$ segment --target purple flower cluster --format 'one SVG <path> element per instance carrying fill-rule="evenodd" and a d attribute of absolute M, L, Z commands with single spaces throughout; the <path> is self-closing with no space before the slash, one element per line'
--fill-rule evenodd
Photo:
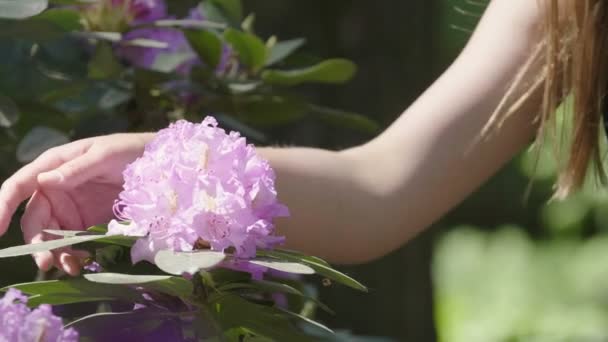
<path fill-rule="evenodd" d="M 9 289 L 5 295 L 0 301 L 0 341 L 31 342 L 74 342 L 78 341 L 78 333 L 73 329 L 64 329 L 61 318 L 54 315 L 50 305 L 40 305 L 37 309 L 31 310 L 26 306 L 27 298 L 19 291 L 15 289 Z"/>
<path fill-rule="evenodd" d="M 142 27 L 128 31 L 123 37 L 122 43 L 117 46 L 117 53 L 129 63 L 140 68 L 153 68 L 164 59 L 170 70 L 165 71 L 175 71 L 181 74 L 188 74 L 193 66 L 202 64 L 199 58 L 192 48 L 181 30 L 169 27 Z M 142 0 L 138 1 L 118 0 L 111 0 L 115 3 L 122 6 L 123 10 L 129 12 L 128 16 L 133 18 L 131 24 L 137 25 L 163 19 L 170 19 L 163 0 Z M 232 50 L 226 45 L 223 50 L 221 61 L 216 70 L 217 74 L 225 72 L 232 58 Z M 184 19 L 202 21 L 206 19 L 201 7 L 195 7 L 189 11 L 188 16 Z M 163 43 L 166 47 L 146 47 L 133 45 L 129 42 L 143 39 Z M 126 1 L 129 5 L 125 6 Z"/>
<path fill-rule="evenodd" d="M 115 205 L 116 215 L 121 222 L 114 220 L 109 224 L 109 233 L 140 237 L 131 250 L 133 263 L 144 259 L 153 262 L 156 252 L 166 249 L 177 251 L 190 251 L 207 246 L 216 251 L 232 250 L 238 258 L 250 258 L 255 256 L 257 248 L 271 248 L 285 240 L 274 234 L 273 218 L 288 215 L 288 209 L 278 202 L 274 184 L 275 174 L 268 162 L 256 154 L 255 148 L 236 132 L 226 133 L 212 117 L 207 117 L 200 125 L 180 120 L 164 130 L 159 131 L 154 140 L 147 145 L 143 156 L 128 166 L 124 173 L 124 189 Z"/>

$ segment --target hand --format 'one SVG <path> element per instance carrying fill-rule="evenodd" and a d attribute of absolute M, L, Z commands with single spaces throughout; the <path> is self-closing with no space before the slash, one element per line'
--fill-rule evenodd
<path fill-rule="evenodd" d="M 126 166 L 142 154 L 146 143 L 152 138 L 153 134 L 116 134 L 80 140 L 48 150 L 31 163 L 25 166 L 4 182 L 0 190 L 0 235 L 5 233 L 16 210 L 20 203 L 30 198 L 21 220 L 21 226 L 25 242 L 30 243 L 40 242 L 50 238 L 42 230 L 49 229 L 82 230 L 97 224 L 107 223 L 113 217 L 112 206 L 123 186 L 122 173 Z M 36 253 L 33 258 L 40 269 L 46 271 L 55 266 L 72 275 L 80 273 L 82 253 L 68 249 L 62 249 L 51 252 Z"/>

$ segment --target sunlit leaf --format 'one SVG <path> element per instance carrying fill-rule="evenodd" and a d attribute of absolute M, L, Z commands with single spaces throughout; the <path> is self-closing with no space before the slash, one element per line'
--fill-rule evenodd
<path fill-rule="evenodd" d="M 292 251 L 287 252 L 287 253 L 280 250 L 258 250 L 258 256 L 276 258 L 280 260 L 286 260 L 304 264 L 311 267 L 318 274 L 332 280 L 355 289 L 358 290 L 367 292 L 367 287 L 356 280 L 332 268 L 325 262 L 321 262 L 314 260 L 317 258 L 311 258 L 303 255 L 299 255 Z"/>
<path fill-rule="evenodd" d="M 48 6 L 48 0 L 0 0 L 0 18 L 22 19 L 36 15 L 40 13 L 45 10 Z"/>
<path fill-rule="evenodd" d="M 275 44 L 271 47 L 268 59 L 266 62 L 266 66 L 270 66 L 279 62 L 283 60 L 305 44 L 306 40 L 301 38 L 291 40 L 279 42 Z"/>
<path fill-rule="evenodd" d="M 250 263 L 283 272 L 295 274 L 314 274 L 315 270 L 308 266 L 301 263 L 290 262 L 286 261 L 268 259 L 264 260 L 260 260 L 256 259 L 249 261 Z"/>
<path fill-rule="evenodd" d="M 109 284 L 142 284 L 164 280 L 170 279 L 172 276 L 156 275 L 135 275 L 115 273 L 92 273 L 90 274 L 85 274 L 84 278 L 90 281 L 98 283 Z"/>
<path fill-rule="evenodd" d="M 100 235 L 87 235 L 85 236 L 80 236 L 68 237 L 61 239 L 53 240 L 18 246 L 11 247 L 0 250 L 0 258 L 4 258 L 34 254 L 35 253 L 43 252 L 87 242 L 101 239 L 106 236 Z"/>
<path fill-rule="evenodd" d="M 209 269 L 221 263 L 226 257 L 225 253 L 210 251 L 178 252 L 168 250 L 164 250 L 156 253 L 154 260 L 156 265 L 163 271 L 174 275 L 193 274 L 202 269 Z"/>

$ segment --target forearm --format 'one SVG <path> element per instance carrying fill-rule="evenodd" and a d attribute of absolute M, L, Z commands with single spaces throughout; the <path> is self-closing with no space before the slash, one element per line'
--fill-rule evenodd
<path fill-rule="evenodd" d="M 374 226 L 382 223 L 376 221 L 381 208 L 377 200 L 357 174 L 367 169 L 365 162 L 355 154 L 347 152 L 338 152 L 309 148 L 263 148 L 258 150 L 271 164 L 277 174 L 277 187 L 280 200 L 288 205 L 291 214 L 290 218 L 277 220 L 279 233 L 287 237 L 287 247 L 325 258 L 333 262 L 344 263 L 352 263 L 364 261 L 370 258 L 365 252 L 360 250 L 362 246 L 368 243 L 372 244 Z"/>
<path fill-rule="evenodd" d="M 331 152 L 308 149 L 264 149 L 263 153 L 277 171 L 279 196 L 291 209 L 293 217 L 278 224 L 282 233 L 286 235 L 289 247 L 327 258 L 333 262 L 352 263 L 368 261 L 392 251 L 445 214 L 478 187 L 532 140 L 535 132 L 534 117 L 541 97 L 537 92 L 493 134 L 479 141 L 481 131 L 505 93 L 513 77 L 529 57 L 529 53 L 538 41 L 536 20 L 538 15 L 536 4 L 525 0 L 494 0 L 467 48 L 447 72 L 383 134 L 366 145 L 343 152 Z"/>

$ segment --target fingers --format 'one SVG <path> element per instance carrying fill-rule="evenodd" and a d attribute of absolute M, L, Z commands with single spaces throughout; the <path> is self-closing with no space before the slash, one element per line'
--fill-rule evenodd
<path fill-rule="evenodd" d="M 47 198 L 40 192 L 35 192 L 28 204 L 25 212 L 21 219 L 21 223 L 24 239 L 26 243 L 38 243 L 44 241 L 44 234 L 43 229 L 46 229 L 51 226 L 51 207 Z M 49 251 L 34 254 L 33 256 L 36 263 L 39 268 L 44 271 L 48 271 L 53 265 L 53 254 Z M 58 226 L 53 228 L 54 229 L 58 228 Z"/>
<path fill-rule="evenodd" d="M 67 191 L 53 190 L 47 188 L 43 188 L 44 195 L 48 200 L 51 207 L 51 216 L 57 223 L 57 229 L 72 230 L 82 230 L 86 228 L 83 220 L 81 211 L 76 201 Z"/>
<path fill-rule="evenodd" d="M 44 195 L 49 201 L 51 208 L 52 218 L 49 225 L 50 229 L 79 230 L 83 229 L 84 225 L 78 208 L 71 197 L 64 191 L 52 190 L 44 189 Z M 79 274 L 82 267 L 83 259 L 89 254 L 83 251 L 76 251 L 69 248 L 62 248 L 53 251 L 55 266 L 70 275 L 75 276 Z"/>
<path fill-rule="evenodd" d="M 52 229 L 56 230 L 61 229 L 59 222 L 53 217 L 51 204 L 45 194 L 41 192 L 35 192 L 28 204 L 21 221 L 25 243 L 38 243 L 45 240 L 44 229 Z M 48 271 L 53 265 L 70 275 L 75 276 L 79 274 L 82 266 L 82 260 L 89 254 L 84 251 L 76 251 L 69 248 L 62 248 L 52 251 L 48 251 L 37 253 L 33 255 L 35 262 L 42 271 Z"/>
<path fill-rule="evenodd" d="M 72 189 L 80 185 L 93 178 L 102 172 L 103 166 L 106 158 L 105 154 L 100 151 L 95 151 L 89 150 L 88 152 L 81 155 L 58 166 L 55 169 L 39 174 L 37 178 L 38 183 L 44 188 L 67 189 Z"/>
<path fill-rule="evenodd" d="M 67 249 L 67 250 L 58 251 L 54 253 L 55 257 L 55 264 L 58 268 L 62 270 L 71 276 L 75 276 L 79 275 L 82 267 L 83 261 L 86 256 L 79 251 L 75 251 Z"/>
<path fill-rule="evenodd" d="M 21 203 L 31 196 L 38 187 L 37 177 L 41 173 L 52 170 L 61 165 L 66 160 L 72 159 L 77 155 L 86 152 L 88 141 L 84 140 L 48 150 L 33 162 L 23 167 L 3 183 L 0 189 L 0 235 L 5 233 L 10 223 L 12 216 L 19 205 Z"/>

